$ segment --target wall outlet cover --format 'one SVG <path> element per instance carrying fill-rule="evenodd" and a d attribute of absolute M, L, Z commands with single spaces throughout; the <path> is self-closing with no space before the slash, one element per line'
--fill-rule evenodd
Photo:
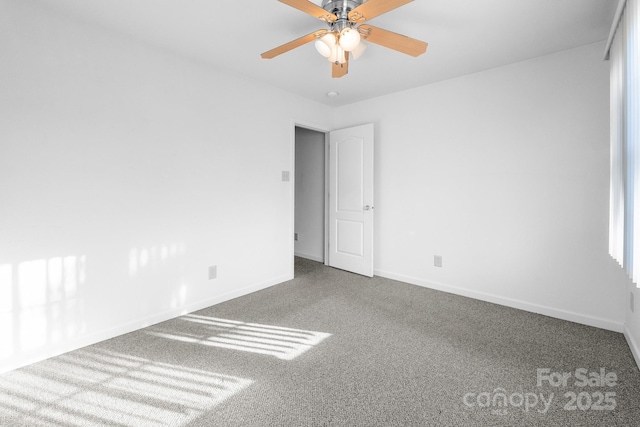
<path fill-rule="evenodd" d="M 217 266 L 215 265 L 209 267 L 209 280 L 214 279 L 217 277 Z"/>
<path fill-rule="evenodd" d="M 630 310 L 633 314 L 635 310 L 635 294 L 632 292 L 630 292 Z"/>
<path fill-rule="evenodd" d="M 288 171 L 282 171 L 282 180 L 283 182 L 287 182 L 290 181 L 290 172 Z"/>
<path fill-rule="evenodd" d="M 437 267 L 441 267 L 443 266 L 442 257 L 441 255 L 435 255 L 434 258 L 434 266 Z"/>

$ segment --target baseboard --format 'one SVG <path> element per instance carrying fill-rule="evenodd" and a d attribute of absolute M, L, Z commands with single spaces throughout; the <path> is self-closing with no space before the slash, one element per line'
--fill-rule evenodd
<path fill-rule="evenodd" d="M 187 306 L 181 313 L 173 317 L 193 312 L 227 301 L 253 293 L 295 278 L 291 274 L 287 274 L 274 279 L 272 279 L 222 294 L 208 300 Z"/>
<path fill-rule="evenodd" d="M 224 302 L 264 289 L 289 280 L 293 279 L 292 275 L 287 275 L 227 292 L 209 299 L 135 320 L 106 330 L 96 332 L 76 339 L 60 347 L 51 349 L 44 354 L 24 358 L 19 361 L 0 366 L 0 373 L 8 372 L 35 363 L 112 338 L 132 332 L 165 321 Z"/>
<path fill-rule="evenodd" d="M 448 285 L 441 283 L 429 281 L 381 270 L 374 270 L 374 274 L 379 276 L 449 293 L 455 294 L 488 302 L 552 317 L 616 332 L 623 332 L 623 323 L 606 319 L 565 310 L 561 310 L 551 307 L 534 304 L 519 300 L 499 296 L 491 294 Z"/>
<path fill-rule="evenodd" d="M 632 353 L 632 354 L 639 369 L 640 369 L 640 347 L 639 343 L 634 340 L 633 335 L 629 331 L 625 325 L 623 333 Z"/>
<path fill-rule="evenodd" d="M 297 257 L 308 259 L 314 261 L 320 262 L 324 262 L 324 260 L 322 256 L 318 257 L 318 256 L 308 254 L 299 252 L 294 252 L 294 255 Z"/>

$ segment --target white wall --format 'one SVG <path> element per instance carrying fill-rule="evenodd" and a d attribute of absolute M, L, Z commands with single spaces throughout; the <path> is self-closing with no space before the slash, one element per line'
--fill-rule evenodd
<path fill-rule="evenodd" d="M 324 201 L 325 193 L 324 189 L 325 179 L 325 134 L 296 126 L 295 133 L 295 231 L 298 235 L 298 241 L 295 241 L 295 255 L 320 262 L 324 262 L 324 220 L 325 212 Z"/>
<path fill-rule="evenodd" d="M 0 218 L 0 372 L 286 280 L 293 275 L 292 182 L 281 182 L 281 171 L 293 168 L 293 121 L 322 120 L 330 115 L 328 108 L 271 88 L 235 77 L 66 18 L 28 1 L 1 2 L 0 24 Z M 217 265 L 218 279 L 207 281 L 209 265 Z"/>
<path fill-rule="evenodd" d="M 333 110 L 334 129 L 366 122 L 375 122 L 376 177 L 375 270 L 376 274 L 617 331 L 622 331 L 625 285 L 613 260 L 607 255 L 608 199 L 608 65 L 602 61 L 603 44 L 596 44 L 447 81 Z M 434 268 L 433 255 L 443 256 L 443 268 Z"/>
<path fill-rule="evenodd" d="M 0 372 L 288 279 L 292 276 L 293 193 L 290 183 L 281 182 L 281 171 L 293 167 L 293 124 L 320 120 L 319 127 L 331 128 L 322 118 L 332 116 L 334 129 L 372 121 L 376 126 L 376 274 L 390 277 L 615 330 L 625 329 L 628 337 L 640 343 L 639 296 L 607 254 L 608 146 L 608 65 L 601 63 L 602 45 L 597 44 L 333 110 L 207 67 L 70 20 L 28 2 L 1 2 L 0 18 L 0 295 Z M 218 280 L 207 281 L 207 266 L 218 265 Z M 631 314 L 627 298 L 631 289 L 636 293 L 636 312 Z M 433 268 L 434 254 L 443 255 L 444 268 Z"/>

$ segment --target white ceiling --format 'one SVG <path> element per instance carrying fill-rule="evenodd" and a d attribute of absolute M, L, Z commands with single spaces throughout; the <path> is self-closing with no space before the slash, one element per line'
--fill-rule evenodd
<path fill-rule="evenodd" d="M 275 0 L 39 0 L 77 17 L 197 60 L 212 64 L 325 104 L 338 106 L 504 65 L 604 40 L 606 40 L 617 4 L 617 0 L 418 0 L 370 20 L 373 25 L 428 42 L 427 54 L 414 58 L 371 43 L 361 59 L 350 62 L 348 75 L 340 79 L 331 79 L 330 63 L 316 52 L 312 42 L 270 60 L 261 59 L 260 53 L 326 26 L 323 22 Z M 332 99 L 325 95 L 334 90 L 341 95 Z M 322 0 L 312 0 L 318 5 Z"/>

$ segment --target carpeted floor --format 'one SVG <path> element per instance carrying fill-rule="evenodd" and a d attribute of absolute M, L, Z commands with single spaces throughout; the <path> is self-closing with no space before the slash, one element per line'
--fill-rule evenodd
<path fill-rule="evenodd" d="M 381 278 L 369 279 L 297 258 L 295 280 L 24 368 L 0 376 L 0 425 L 5 426 L 326 426 L 549 426 L 640 426 L 640 374 L 622 335 Z"/>

